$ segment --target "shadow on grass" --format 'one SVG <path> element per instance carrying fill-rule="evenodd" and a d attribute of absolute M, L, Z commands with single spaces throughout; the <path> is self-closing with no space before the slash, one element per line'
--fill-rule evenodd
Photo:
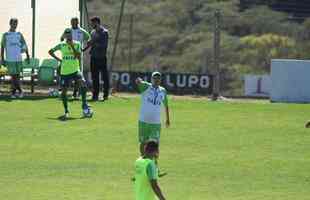
<path fill-rule="evenodd" d="M 83 119 L 83 117 L 70 117 L 64 118 L 64 116 L 61 116 L 53 118 L 51 117 L 46 118 L 49 120 L 54 120 L 64 122 L 68 121 L 79 120 Z"/>
<path fill-rule="evenodd" d="M 12 102 L 17 100 L 22 101 L 37 101 L 41 100 L 52 99 L 61 101 L 61 98 L 57 97 L 43 96 L 25 96 L 22 98 L 17 98 L 19 97 L 13 98 L 10 97 L 12 96 L 5 95 L 4 96 L 0 96 L 0 101 Z M 67 97 L 69 98 L 68 101 L 71 102 L 77 102 L 82 100 L 80 99 L 76 99 L 72 98 L 69 96 Z"/>
<path fill-rule="evenodd" d="M 2 96 L 0 96 L 0 101 L 12 102 L 17 100 L 21 101 L 19 100 L 24 101 L 32 101 L 41 100 L 50 99 L 54 99 L 56 98 L 45 96 L 25 96 L 22 98 L 11 98 L 10 96 L 6 95 Z"/>

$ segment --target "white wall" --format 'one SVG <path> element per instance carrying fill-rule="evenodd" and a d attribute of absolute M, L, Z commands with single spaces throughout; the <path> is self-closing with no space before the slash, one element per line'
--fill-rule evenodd
<path fill-rule="evenodd" d="M 288 102 L 303 103 L 310 102 L 310 60 L 292 60 L 280 59 L 276 59 L 271 61 L 271 82 L 272 86 L 271 93 L 271 101 L 278 102 Z"/>
<path fill-rule="evenodd" d="M 271 79 L 269 75 L 245 75 L 244 84 L 245 84 L 244 91 L 245 96 L 260 97 L 268 97 L 270 96 L 271 84 Z"/>

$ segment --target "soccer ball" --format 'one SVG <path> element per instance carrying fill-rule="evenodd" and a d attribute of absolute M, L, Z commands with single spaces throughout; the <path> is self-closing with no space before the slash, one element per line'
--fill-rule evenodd
<path fill-rule="evenodd" d="M 85 108 L 87 109 L 83 109 L 83 114 L 82 112 L 83 116 L 83 117 L 90 118 L 93 116 L 93 111 L 89 108 Z"/>
<path fill-rule="evenodd" d="M 59 91 L 58 90 L 53 88 L 49 88 L 48 93 L 49 96 L 52 97 L 58 97 L 59 95 Z"/>

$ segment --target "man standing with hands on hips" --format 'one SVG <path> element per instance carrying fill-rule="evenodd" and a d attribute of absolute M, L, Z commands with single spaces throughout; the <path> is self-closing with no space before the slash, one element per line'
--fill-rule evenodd
<path fill-rule="evenodd" d="M 100 86 L 99 75 L 101 71 L 101 75 L 104 82 L 104 88 L 103 101 L 108 100 L 110 86 L 109 73 L 107 67 L 107 58 L 108 38 L 109 38 L 108 34 L 108 30 L 101 26 L 100 18 L 98 17 L 94 17 L 89 21 L 91 21 L 91 25 L 93 29 L 91 33 L 91 39 L 83 50 L 84 51 L 91 47 L 90 53 L 91 57 L 90 66 L 91 70 L 91 74 L 93 85 L 92 100 L 96 101 L 99 100 L 99 92 Z"/>

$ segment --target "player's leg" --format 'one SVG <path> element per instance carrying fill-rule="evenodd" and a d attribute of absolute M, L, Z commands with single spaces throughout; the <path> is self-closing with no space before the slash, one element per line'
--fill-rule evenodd
<path fill-rule="evenodd" d="M 64 108 L 64 110 L 65 114 L 69 113 L 68 104 L 67 91 L 67 87 L 63 87 L 61 88 L 62 90 L 61 95 L 62 101 Z"/>
<path fill-rule="evenodd" d="M 97 60 L 95 58 L 91 58 L 91 63 L 90 70 L 91 68 L 92 85 L 93 89 L 92 93 L 93 93 L 92 99 L 95 101 L 97 101 L 99 97 L 99 90 L 100 86 L 99 77 L 99 73 Z"/>
<path fill-rule="evenodd" d="M 16 98 L 16 95 L 15 97 L 16 93 L 16 76 L 17 75 L 13 74 L 11 76 L 11 98 Z"/>
<path fill-rule="evenodd" d="M 23 96 L 23 92 L 21 86 L 20 76 L 18 73 L 16 76 L 16 89 L 19 93 L 19 97 L 18 95 L 19 98 L 23 98 L 24 94 Z"/>
<path fill-rule="evenodd" d="M 22 71 L 22 62 L 17 62 L 16 65 L 16 73 L 17 71 L 16 78 L 16 88 L 19 93 L 19 97 L 22 98 L 23 96 L 23 92 L 21 86 L 20 74 Z"/>
<path fill-rule="evenodd" d="M 76 100 L 79 96 L 79 84 L 76 82 L 74 82 L 74 88 L 73 92 L 73 96 Z"/>
<path fill-rule="evenodd" d="M 110 88 L 110 84 L 109 73 L 107 69 L 107 63 L 106 59 L 103 59 L 101 64 L 102 65 L 101 69 L 102 73 L 102 78 L 104 82 L 104 91 L 103 100 L 108 100 L 109 92 Z"/>
<path fill-rule="evenodd" d="M 152 131 L 151 126 L 150 124 L 140 121 L 138 123 L 138 129 L 139 145 L 140 155 L 143 156 L 144 154 L 144 147 L 145 145 L 151 138 Z"/>
<path fill-rule="evenodd" d="M 80 88 L 80 92 L 82 99 L 82 108 L 84 117 L 92 117 L 93 112 L 92 111 L 89 106 L 87 102 L 87 89 L 86 82 L 81 73 L 78 73 L 75 78 L 75 81 L 78 85 L 79 90 Z"/>
<path fill-rule="evenodd" d="M 75 81 L 74 84 L 73 88 L 74 86 L 73 93 L 73 98 L 76 99 L 79 97 L 79 92 L 78 94 L 79 88 L 79 83 Z"/>
<path fill-rule="evenodd" d="M 66 76 L 61 76 L 61 82 L 60 80 L 61 88 L 61 96 L 62 102 L 64 107 L 65 117 L 68 117 L 69 114 L 68 103 L 67 90 L 69 85 L 70 79 L 70 77 Z"/>
<path fill-rule="evenodd" d="M 11 82 L 11 98 L 16 98 L 16 77 L 17 71 L 16 66 L 16 62 L 7 62 L 5 63 L 8 69 L 8 73 L 11 77 L 10 84 Z"/>

